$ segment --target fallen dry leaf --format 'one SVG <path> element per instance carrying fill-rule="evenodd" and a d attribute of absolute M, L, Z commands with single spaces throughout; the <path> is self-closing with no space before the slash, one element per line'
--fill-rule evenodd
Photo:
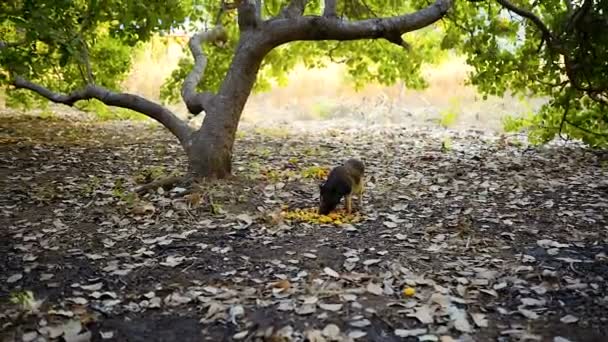
<path fill-rule="evenodd" d="M 401 337 L 417 336 L 422 335 L 427 333 L 427 329 L 425 328 L 419 328 L 415 329 L 396 329 L 394 332 L 396 336 Z"/>
<path fill-rule="evenodd" d="M 423 305 L 415 309 L 415 313 L 410 316 L 417 318 L 421 323 L 426 324 L 430 324 L 434 322 L 431 309 L 428 305 Z"/>
<path fill-rule="evenodd" d="M 375 283 L 368 283 L 367 287 L 366 288 L 367 292 L 379 296 L 383 294 L 383 290 L 381 286 Z"/>

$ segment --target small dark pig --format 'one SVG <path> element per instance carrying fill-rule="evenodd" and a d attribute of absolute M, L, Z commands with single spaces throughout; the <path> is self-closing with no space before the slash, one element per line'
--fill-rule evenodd
<path fill-rule="evenodd" d="M 331 170 L 326 181 L 320 184 L 320 199 L 319 214 L 326 215 L 335 209 L 343 197 L 345 197 L 345 205 L 347 213 L 352 213 L 352 197 L 355 193 L 358 197 L 358 206 L 360 211 L 362 207 L 362 199 L 364 180 L 364 164 L 359 160 L 351 158 L 342 165 L 336 167 Z"/>

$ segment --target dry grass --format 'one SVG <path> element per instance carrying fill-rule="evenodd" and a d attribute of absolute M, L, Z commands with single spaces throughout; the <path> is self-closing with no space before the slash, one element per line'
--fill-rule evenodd
<path fill-rule="evenodd" d="M 134 58 L 134 62 L 133 67 L 129 75 L 123 84 L 125 90 L 151 99 L 158 100 L 160 93 L 160 88 L 164 81 L 176 67 L 180 58 L 183 56 L 182 50 L 182 46 L 178 40 L 167 40 L 159 37 L 155 37 L 139 51 Z"/>
<path fill-rule="evenodd" d="M 439 66 L 426 67 L 423 72 L 429 83 L 429 88 L 421 91 L 407 89 L 402 83 L 387 87 L 375 84 L 371 84 L 359 91 L 355 91 L 346 81 L 345 67 L 335 64 L 321 70 L 307 70 L 299 67 L 291 73 L 290 82 L 287 86 L 273 89 L 270 93 L 253 95 L 245 108 L 244 121 L 256 125 L 289 124 L 293 126 L 317 128 L 320 120 L 323 127 L 329 127 L 338 122 L 343 126 L 407 124 L 438 125 L 460 128 L 471 127 L 501 131 L 503 115 L 521 114 L 528 110 L 527 105 L 509 96 L 503 98 L 491 97 L 484 102 L 474 87 L 465 85 L 469 68 L 462 58 L 454 57 Z M 540 104 L 541 100 L 530 100 L 533 109 Z"/>

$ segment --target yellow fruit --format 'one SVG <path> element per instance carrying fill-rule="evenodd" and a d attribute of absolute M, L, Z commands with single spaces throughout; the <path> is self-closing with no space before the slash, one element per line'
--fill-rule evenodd
<path fill-rule="evenodd" d="M 337 210 L 327 215 L 319 215 L 317 207 L 310 208 L 289 210 L 286 208 L 281 212 L 281 216 L 286 219 L 319 224 L 325 224 L 332 223 L 338 225 L 345 223 L 350 223 L 360 221 L 360 215 L 348 214 L 343 210 Z"/>
<path fill-rule="evenodd" d="M 406 296 L 413 296 L 415 293 L 415 289 L 410 287 L 406 287 L 405 289 L 404 287 L 403 294 Z"/>

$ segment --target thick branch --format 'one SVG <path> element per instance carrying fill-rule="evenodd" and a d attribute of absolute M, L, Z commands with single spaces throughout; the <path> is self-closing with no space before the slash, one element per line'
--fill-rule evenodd
<path fill-rule="evenodd" d="M 227 6 L 224 0 L 222 0 L 220 6 L 220 7 L 214 21 L 215 25 L 217 26 L 221 25 L 221 19 L 223 15 L 226 11 L 227 10 Z"/>
<path fill-rule="evenodd" d="M 257 11 L 256 0 L 241 0 L 241 1 L 237 9 L 238 11 L 238 22 L 239 28 L 241 32 L 259 27 L 261 22 L 257 16 Z"/>
<path fill-rule="evenodd" d="M 570 32 L 573 28 L 577 28 L 579 27 L 579 23 L 584 19 L 593 5 L 593 0 L 585 0 L 583 4 L 573 12 L 567 26 L 566 31 Z"/>
<path fill-rule="evenodd" d="M 82 89 L 73 92 L 69 94 L 62 94 L 56 93 L 42 86 L 19 77 L 15 77 L 13 84 L 16 88 L 27 89 L 37 93 L 53 102 L 72 106 L 77 102 L 81 100 L 97 99 L 107 105 L 112 106 L 130 109 L 155 119 L 172 132 L 178 139 L 183 146 L 186 146 L 187 142 L 192 131 L 188 125 L 169 110 L 162 106 L 144 98 L 136 95 L 125 93 L 116 93 L 99 86 L 92 85 L 88 85 Z"/>
<path fill-rule="evenodd" d="M 523 17 L 528 19 L 534 23 L 541 31 L 543 35 L 550 45 L 553 45 L 555 42 L 554 36 L 548 28 L 542 21 L 539 17 L 534 14 L 533 13 L 518 7 L 513 4 L 507 0 L 495 0 L 504 7 L 513 12 Z"/>
<path fill-rule="evenodd" d="M 88 45 L 84 39 L 81 34 L 79 37 L 82 48 L 81 57 L 82 55 L 82 61 L 85 66 L 86 70 L 86 82 L 89 83 L 93 84 L 95 83 L 92 69 L 89 56 L 89 49 Z"/>
<path fill-rule="evenodd" d="M 443 17 L 452 6 L 452 0 L 436 0 L 435 3 L 414 13 L 399 16 L 364 20 L 352 22 L 346 21 L 340 19 L 316 16 L 309 16 L 292 19 L 279 19 L 268 22 L 267 33 L 275 46 L 293 41 L 304 40 L 336 40 L 343 41 L 350 40 L 383 38 L 401 46 L 405 46 L 400 36 L 404 33 L 416 30 L 430 25 Z"/>
<path fill-rule="evenodd" d="M 285 18 L 293 18 L 297 17 L 302 16 L 303 13 L 307 3 L 310 1 L 308 0 L 291 0 L 289 4 L 281 11 L 280 17 Z"/>
<path fill-rule="evenodd" d="M 336 0 L 325 0 L 324 5 L 323 17 L 335 17 L 337 16 L 336 9 Z"/>
<path fill-rule="evenodd" d="M 571 0 L 565 0 L 566 6 L 568 10 L 568 13 L 572 13 L 573 9 L 573 5 Z"/>
<path fill-rule="evenodd" d="M 225 29 L 221 26 L 217 26 L 209 31 L 201 31 L 193 35 L 189 41 L 189 47 L 194 59 L 194 64 L 192 69 L 182 84 L 181 95 L 187 107 L 189 112 L 196 115 L 203 111 L 213 97 L 211 93 L 207 92 L 201 93 L 197 93 L 196 88 L 203 76 L 207 63 L 207 58 L 201 46 L 205 42 L 214 41 L 224 39 L 226 34 Z"/>
<path fill-rule="evenodd" d="M 261 22 L 262 20 L 262 0 L 256 0 L 256 18 L 258 22 Z"/>

